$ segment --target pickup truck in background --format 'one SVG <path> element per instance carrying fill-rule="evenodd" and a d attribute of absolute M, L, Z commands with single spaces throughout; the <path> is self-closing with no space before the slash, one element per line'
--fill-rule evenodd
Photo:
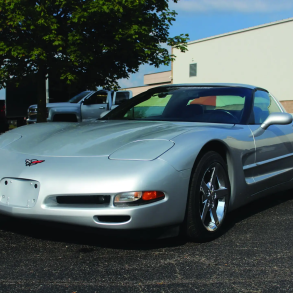
<path fill-rule="evenodd" d="M 2 133 L 8 130 L 8 122 L 6 118 L 5 107 L 5 100 L 4 98 L 0 98 L 0 133 Z"/>
<path fill-rule="evenodd" d="M 31 105 L 37 104 L 38 100 L 38 95 L 37 91 L 38 87 L 38 79 L 35 74 L 31 74 L 24 77 L 20 80 L 18 84 L 13 81 L 7 83 L 5 93 L 5 111 L 6 119 L 12 124 L 16 126 L 21 126 L 27 124 L 27 119 L 28 107 Z M 68 84 L 63 80 L 60 79 L 60 75 L 56 74 L 51 74 L 50 78 L 46 79 L 46 99 L 47 103 L 52 103 L 68 101 L 72 97 L 86 90 L 86 87 L 82 85 L 82 83 L 77 83 Z M 91 89 L 95 91 L 95 88 Z"/>
<path fill-rule="evenodd" d="M 87 121 L 93 119 L 98 119 L 103 112 L 109 111 L 118 106 L 127 100 L 132 98 L 132 91 L 119 91 L 99 90 L 97 91 L 84 91 L 80 93 L 72 98 L 67 102 L 51 103 L 47 103 L 47 111 L 48 115 L 47 120 L 49 122 L 78 122 Z M 29 124 L 37 122 L 37 105 L 31 105 L 28 109 L 28 116 L 27 123 Z"/>

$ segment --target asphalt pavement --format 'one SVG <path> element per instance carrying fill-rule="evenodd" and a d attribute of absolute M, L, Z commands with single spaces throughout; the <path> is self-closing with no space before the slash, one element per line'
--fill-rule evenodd
<path fill-rule="evenodd" d="M 181 238 L 173 238 L 161 240 L 142 240 L 98 235 L 89 231 L 50 225 L 43 223 L 0 217 L 0 292 L 78 292 L 211 292 L 293 292 L 293 233 L 292 228 L 293 190 L 283 193 L 274 195 L 250 204 L 229 214 L 224 234 L 214 241 L 203 243 L 193 243 Z"/>

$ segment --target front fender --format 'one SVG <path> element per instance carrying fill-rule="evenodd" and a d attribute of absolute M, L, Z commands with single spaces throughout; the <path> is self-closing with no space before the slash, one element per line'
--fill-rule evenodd
<path fill-rule="evenodd" d="M 254 187 L 251 180 L 251 174 L 244 172 L 244 167 L 255 162 L 255 149 L 254 140 L 251 136 L 251 130 L 245 125 L 212 125 L 208 127 L 205 125 L 198 125 L 198 128 L 192 130 L 184 133 L 172 139 L 175 143 L 174 147 L 162 155 L 160 159 L 166 161 L 178 171 L 189 170 L 191 171 L 195 163 L 198 156 L 205 145 L 212 141 L 217 141 L 225 145 L 228 153 L 227 160 L 229 178 L 231 186 L 231 195 L 229 207 L 230 211 L 242 205 L 249 200 L 251 194 L 253 194 Z M 212 150 L 217 151 L 217 149 Z"/>

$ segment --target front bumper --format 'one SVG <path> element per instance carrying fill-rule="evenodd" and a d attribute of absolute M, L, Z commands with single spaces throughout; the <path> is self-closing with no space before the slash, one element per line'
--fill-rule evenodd
<path fill-rule="evenodd" d="M 13 216 L 39 220 L 43 220 L 108 229 L 139 229 L 175 225 L 181 223 L 184 219 L 188 190 L 190 170 L 179 172 L 163 160 L 159 159 L 152 161 L 120 161 L 110 160 L 106 157 L 44 157 L 38 156 L 44 163 L 28 167 L 24 163 L 29 155 L 12 153 L 8 151 L 1 151 L 0 166 L 0 176 L 1 180 L 0 191 L 2 196 L 14 195 L 20 199 L 0 200 L 0 213 Z M 140 206 L 122 207 L 117 207 L 113 205 L 114 196 L 118 193 L 132 191 L 143 191 L 146 190 L 156 190 L 163 191 L 167 196 L 162 200 Z M 56 202 L 56 196 L 78 196 L 105 195 L 111 197 L 108 205 L 67 204 L 63 205 Z M 21 188 L 15 193 L 6 191 L 2 183 L 10 179 L 37 182 L 39 190 L 37 196 L 30 196 L 31 192 Z M 104 221 L 104 216 L 113 217 L 114 221 Z M 27 200 L 31 201 L 26 205 Z"/>
<path fill-rule="evenodd" d="M 167 201 L 155 203 L 139 207 L 123 208 L 102 208 L 98 209 L 92 208 L 83 208 L 79 207 L 73 208 L 49 208 L 44 206 L 40 207 L 28 208 L 14 207 L 0 204 L 0 212 L 6 215 L 31 219 L 51 221 L 57 222 L 91 227 L 111 229 L 132 229 L 147 228 L 165 226 L 177 223 L 162 214 L 162 211 L 166 210 Z M 121 216 L 129 216 L 129 220 L 110 221 L 103 222 L 98 219 L 102 216 L 115 216 L 112 218 L 124 218 Z"/>
<path fill-rule="evenodd" d="M 29 118 L 26 120 L 27 124 L 32 124 L 37 122 L 37 120 L 35 119 L 31 119 Z"/>

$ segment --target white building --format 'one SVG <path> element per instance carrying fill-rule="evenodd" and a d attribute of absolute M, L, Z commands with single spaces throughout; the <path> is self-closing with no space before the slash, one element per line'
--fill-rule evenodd
<path fill-rule="evenodd" d="M 293 18 L 288 19 L 254 27 L 211 37 L 194 41 L 188 43 L 188 51 L 184 53 L 174 49 L 172 54 L 176 55 L 176 59 L 172 65 L 172 83 L 214 83 L 223 82 L 252 84 L 267 89 L 282 102 L 287 111 L 293 113 Z"/>

